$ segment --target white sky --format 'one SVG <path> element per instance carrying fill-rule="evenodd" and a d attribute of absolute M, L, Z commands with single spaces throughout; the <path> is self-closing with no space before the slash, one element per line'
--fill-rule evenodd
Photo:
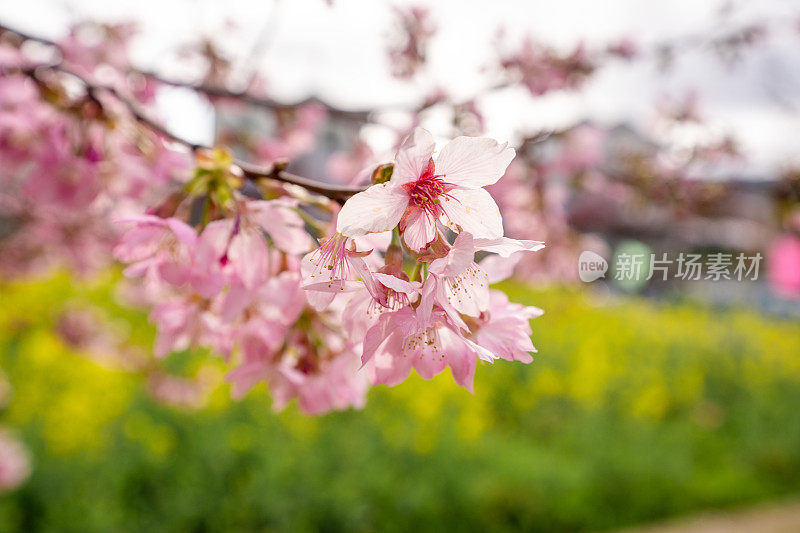
<path fill-rule="evenodd" d="M 137 20 L 142 32 L 133 45 L 134 61 L 140 66 L 175 76 L 191 75 L 191 66 L 176 58 L 175 48 L 201 35 L 212 35 L 244 70 L 249 54 L 265 27 L 270 29 L 269 46 L 257 62 L 275 99 L 296 100 L 313 93 L 343 107 L 359 108 L 387 103 L 412 102 L 436 85 L 457 96 L 470 97 L 487 84 L 480 72 L 493 58 L 495 30 L 502 25 L 511 39 L 530 32 L 542 41 L 568 48 L 582 38 L 598 46 L 627 35 L 644 44 L 713 31 L 720 2 L 713 0 L 527 0 L 441 0 L 415 3 L 431 6 L 439 30 L 431 46 L 429 64 L 423 75 L 408 84 L 390 78 L 385 46 L 393 24 L 391 6 L 409 2 L 368 0 L 336 0 L 331 8 L 322 0 L 114 0 L 0 0 L 0 21 L 43 36 L 58 37 L 71 21 L 88 18 L 111 21 Z M 488 119 L 489 135 L 504 139 L 543 128 L 558 128 L 586 118 L 610 124 L 626 120 L 646 129 L 652 121 L 654 103 L 667 94 L 679 97 L 690 89 L 697 89 L 712 131 L 734 133 L 756 170 L 779 168 L 791 161 L 800 163 L 800 68 L 800 0 L 761 0 L 737 4 L 733 20 L 765 19 L 777 23 L 778 34 L 747 54 L 746 60 L 731 71 L 708 53 L 685 53 L 668 76 L 657 73 L 652 61 L 612 64 L 595 77 L 583 92 L 553 94 L 534 100 L 521 90 L 506 90 L 481 100 Z M 211 111 L 181 91 L 173 91 L 161 100 L 162 113 L 177 132 L 208 142 Z M 234 20 L 237 30 L 224 24 Z"/>

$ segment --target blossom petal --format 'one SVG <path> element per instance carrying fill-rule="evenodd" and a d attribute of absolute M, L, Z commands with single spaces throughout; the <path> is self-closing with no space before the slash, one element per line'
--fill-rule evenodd
<path fill-rule="evenodd" d="M 245 363 L 230 372 L 226 376 L 226 380 L 232 383 L 232 397 L 237 400 L 241 399 L 260 381 L 268 376 L 268 366 L 266 362 L 258 360 Z"/>
<path fill-rule="evenodd" d="M 471 263 L 470 267 L 457 275 L 440 278 L 439 284 L 443 293 L 437 298 L 444 309 L 444 300 L 448 303 L 457 311 L 462 314 L 475 317 L 479 316 L 482 312 L 488 309 L 489 303 L 489 287 L 488 276 L 480 270 L 477 264 Z"/>
<path fill-rule="evenodd" d="M 390 340 L 394 340 L 388 351 L 393 359 L 402 359 L 402 341 L 406 334 L 415 324 L 415 316 L 413 310 L 408 307 L 404 307 L 397 311 L 382 314 L 372 327 L 368 329 L 364 338 L 362 353 L 362 366 L 371 360 L 383 345 Z"/>
<path fill-rule="evenodd" d="M 452 248 L 448 252 L 447 256 L 435 260 L 431 263 L 429 271 L 435 274 L 446 276 L 455 276 L 461 274 L 473 264 L 474 254 L 475 250 L 473 237 L 470 233 L 462 232 L 456 238 Z"/>
<path fill-rule="evenodd" d="M 399 384 L 409 377 L 413 361 L 411 357 L 405 357 L 394 355 L 402 352 L 402 347 L 404 340 L 403 334 L 391 334 L 382 351 L 376 354 L 371 363 L 373 379 L 374 384 L 384 384 L 390 387 Z"/>
<path fill-rule="evenodd" d="M 306 290 L 306 298 L 310 306 L 317 311 L 321 311 L 326 309 L 332 303 L 336 296 L 337 292 L 327 292 L 320 290 Z"/>
<path fill-rule="evenodd" d="M 371 275 L 382 285 L 397 292 L 407 294 L 409 295 L 418 292 L 421 286 L 421 282 L 411 282 L 401 279 L 394 275 L 377 272 Z"/>
<path fill-rule="evenodd" d="M 458 186 L 476 188 L 494 184 L 502 177 L 506 169 L 515 156 L 515 150 L 506 143 L 500 144 L 491 138 L 459 136 L 448 143 L 441 151 L 436 161 L 436 173 L 444 175 L 443 180 Z"/>
<path fill-rule="evenodd" d="M 217 264 L 225 252 L 232 235 L 234 224 L 233 219 L 223 219 L 210 222 L 203 230 L 197 243 L 196 256 L 197 263 L 204 267 L 208 267 L 212 263 Z"/>
<path fill-rule="evenodd" d="M 194 228 L 182 221 L 174 218 L 169 218 L 165 220 L 165 224 L 169 227 L 179 240 L 183 244 L 191 248 L 195 247 L 198 237 Z"/>
<path fill-rule="evenodd" d="M 268 253 L 267 244 L 261 233 L 255 230 L 242 230 L 231 239 L 228 249 L 228 255 L 229 263 L 237 274 L 244 285 L 252 290 L 265 281 L 268 275 Z"/>
<path fill-rule="evenodd" d="M 474 353 L 466 347 L 467 341 L 453 332 L 444 330 L 441 334 L 441 339 L 447 354 L 447 362 L 451 369 L 451 372 L 456 383 L 465 388 L 472 393 L 474 393 L 473 384 L 477 360 Z"/>
<path fill-rule="evenodd" d="M 350 257 L 348 261 L 354 273 L 363 283 L 372 297 L 381 305 L 386 305 L 386 299 L 385 292 L 380 289 L 364 259 L 357 257 Z"/>
<path fill-rule="evenodd" d="M 284 198 L 270 201 L 250 201 L 247 206 L 252 212 L 252 218 L 272 239 L 277 247 L 284 252 L 295 254 L 304 253 L 313 247 L 313 243 L 305 228 L 305 224 L 302 218 L 295 210 L 296 203 Z"/>
<path fill-rule="evenodd" d="M 364 287 L 364 285 L 361 281 L 351 280 L 332 279 L 332 280 L 320 282 L 315 282 L 303 285 L 302 288 L 307 291 L 316 292 L 337 293 L 348 293 L 356 291 Z"/>
<path fill-rule="evenodd" d="M 525 240 L 518 240 L 505 237 L 501 237 L 496 239 L 475 239 L 474 243 L 475 249 L 485 251 L 496 253 L 503 257 L 507 258 L 512 254 L 519 251 L 537 251 L 545 248 L 545 243 L 541 241 Z"/>
<path fill-rule="evenodd" d="M 503 222 L 499 209 L 490 194 L 483 189 L 455 189 L 450 192 L 448 197 L 443 197 L 442 207 L 445 212 L 441 222 L 452 230 L 458 232 L 469 232 L 476 238 L 482 238 L 495 239 L 503 236 Z"/>
<path fill-rule="evenodd" d="M 507 257 L 503 257 L 499 255 L 490 255 L 483 259 L 479 264 L 480 267 L 488 277 L 489 284 L 493 284 L 502 281 L 512 276 L 515 269 L 523 257 L 522 252 L 517 252 Z"/>
<path fill-rule="evenodd" d="M 420 305 L 417 308 L 417 319 L 422 324 L 428 324 L 430 323 L 436 298 L 437 280 L 435 276 L 430 276 L 425 281 L 421 293 Z"/>
<path fill-rule="evenodd" d="M 390 182 L 393 186 L 417 180 L 426 168 L 430 160 L 435 148 L 435 142 L 430 132 L 418 126 L 404 141 L 397 153 L 396 157 L 396 161 Z"/>
<path fill-rule="evenodd" d="M 338 214 L 337 231 L 343 235 L 353 237 L 390 230 L 397 226 L 409 202 L 408 194 L 404 190 L 385 184 L 374 185 L 348 199 Z"/>
<path fill-rule="evenodd" d="M 231 284 L 228 291 L 223 297 L 220 312 L 220 316 L 224 322 L 233 322 L 252 301 L 254 296 L 253 292 L 236 278 Z"/>
<path fill-rule="evenodd" d="M 412 359 L 413 365 L 419 375 L 424 379 L 428 380 L 432 378 L 443 371 L 447 364 L 443 356 L 444 355 L 443 348 L 438 332 L 434 331 L 432 334 L 437 339 L 430 344 L 421 341 L 419 348 L 409 353 L 407 357 Z"/>
<path fill-rule="evenodd" d="M 433 241 L 436 237 L 436 222 L 434 217 L 426 211 L 421 209 L 413 207 L 407 211 L 401 223 L 403 234 L 403 240 L 408 247 L 416 252 L 420 251 Z"/>

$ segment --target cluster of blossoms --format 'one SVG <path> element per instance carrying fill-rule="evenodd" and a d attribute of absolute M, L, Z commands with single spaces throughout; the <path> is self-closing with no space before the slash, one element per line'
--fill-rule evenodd
<path fill-rule="evenodd" d="M 158 329 L 155 351 L 158 356 L 193 346 L 208 346 L 236 365 L 228 376 L 238 397 L 260 382 L 267 382 L 277 410 L 296 396 L 301 409 L 309 414 L 362 405 L 371 384 L 400 384 L 414 367 L 423 378 L 430 378 L 449 366 L 457 383 L 471 390 L 477 360 L 532 361 L 529 319 L 539 315 L 541 310 L 510 303 L 503 293 L 489 289 L 489 284 L 509 276 L 521 252 L 542 249 L 540 241 L 519 241 L 504 237 L 502 219 L 496 204 L 483 187 L 497 182 L 513 158 L 515 150 L 490 139 L 460 137 L 447 144 L 434 161 L 434 140 L 428 132 L 418 128 L 400 149 L 393 165 L 383 165 L 374 185 L 350 198 L 339 210 L 334 202 L 308 207 L 287 196 L 267 198 L 263 188 L 259 199 L 242 194 L 241 182 L 222 151 L 200 160 L 197 173 L 186 190 L 204 190 L 206 210 L 196 227 L 176 216 L 143 215 L 120 221 L 131 226 L 114 252 L 118 259 L 129 264 L 125 275 L 142 279 L 142 298 L 154 307 L 150 316 Z M 327 208 L 331 221 L 321 228 L 313 214 Z M 316 250 L 308 229 L 316 229 L 321 244 Z M 478 264 L 474 256 L 480 251 L 485 257 Z"/>
<path fill-rule="evenodd" d="M 574 50 L 565 55 L 549 47 L 536 42 L 528 36 L 516 52 L 502 59 L 500 64 L 503 69 L 519 78 L 532 94 L 538 96 L 557 90 L 576 89 L 592 74 L 597 67 L 596 60 L 590 58 L 583 44 L 578 44 Z"/>
<path fill-rule="evenodd" d="M 18 45 L 0 41 L 0 159 L 0 215 L 4 253 L 0 257 L 0 273 L 11 278 L 66 265 L 79 272 L 91 271 L 108 264 L 108 251 L 117 236 L 110 218 L 116 213 L 138 210 L 163 194 L 190 169 L 191 159 L 185 151 L 176 151 L 152 131 L 131 127 L 131 113 L 106 91 L 77 90 L 71 77 L 36 69 Z M 89 71 L 89 62 L 72 35 L 65 42 L 61 64 L 72 72 Z M 115 89 L 133 98 L 153 98 L 149 92 L 132 88 L 114 77 Z M 102 71 L 105 63 L 95 63 L 91 72 Z"/>
<path fill-rule="evenodd" d="M 347 293 L 343 326 L 349 337 L 361 340 L 361 360 L 373 383 L 397 384 L 405 379 L 413 367 L 423 378 L 430 378 L 449 366 L 457 383 L 471 390 L 477 361 L 500 358 L 530 362 L 532 347 L 528 320 L 540 314 L 540 310 L 509 303 L 502 292 L 490 290 L 489 284 L 510 274 L 518 252 L 539 250 L 545 245 L 538 241 L 518 241 L 503 236 L 502 216 L 493 199 L 483 187 L 499 181 L 515 154 L 513 149 L 487 138 L 458 137 L 445 146 L 434 161 L 435 142 L 429 132 L 417 127 L 398 152 L 391 177 L 348 199 L 338 216 L 336 231 L 319 249 L 303 258 L 304 289 L 309 293 L 309 302 L 317 309 L 330 308 Z M 372 257 L 380 236 L 389 241 L 382 258 Z M 475 260 L 476 251 L 494 253 L 479 264 Z M 447 231 L 457 235 L 451 244 L 447 238 Z M 367 239 L 376 244 L 370 251 Z"/>

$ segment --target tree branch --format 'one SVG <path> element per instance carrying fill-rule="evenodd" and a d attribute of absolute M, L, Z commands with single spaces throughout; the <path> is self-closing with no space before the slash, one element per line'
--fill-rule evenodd
<path fill-rule="evenodd" d="M 273 110 L 289 109 L 305 105 L 314 104 L 324 107 L 330 116 L 367 124 L 377 110 L 372 108 L 366 109 L 343 109 L 317 97 L 311 97 L 295 102 L 281 102 L 270 98 L 257 96 L 245 91 L 235 91 L 218 85 L 166 78 L 152 71 L 139 69 L 131 67 L 126 74 L 142 76 L 164 85 L 191 90 L 204 95 L 210 99 L 227 99 L 236 100 L 251 105 Z M 55 49 L 63 59 L 64 55 L 62 47 L 58 42 L 24 32 L 0 23 L 0 35 L 6 33 L 15 36 L 20 39 L 37 42 Z M 459 104 L 447 98 L 443 98 L 424 101 L 418 105 L 399 104 L 390 104 L 383 107 L 382 111 L 394 110 L 415 113 L 420 113 L 438 104 L 447 103 L 453 105 Z M 514 81 L 503 81 L 486 89 L 486 93 L 499 90 L 514 84 Z"/>
<path fill-rule="evenodd" d="M 19 69 L 21 73 L 37 80 L 39 72 L 47 70 L 63 74 L 75 79 L 83 85 L 88 96 L 99 102 L 97 95 L 103 92 L 108 93 L 125 106 L 135 120 L 157 134 L 170 141 L 187 147 L 194 152 L 201 149 L 211 149 L 208 146 L 192 142 L 171 132 L 156 120 L 150 117 L 141 105 L 126 96 L 113 86 L 95 84 L 80 74 L 58 63 L 54 63 Z M 270 167 L 263 167 L 239 160 L 234 160 L 234 164 L 241 169 L 245 178 L 255 181 L 265 178 L 302 187 L 311 192 L 336 200 L 344 200 L 357 193 L 362 191 L 365 187 L 353 187 L 330 184 L 296 175 L 284 170 L 282 165 L 274 165 Z"/>
<path fill-rule="evenodd" d="M 319 98 L 312 97 L 296 102 L 281 102 L 268 98 L 256 96 L 245 91 L 235 91 L 216 85 L 165 78 L 152 71 L 130 68 L 127 73 L 148 78 L 158 83 L 169 86 L 189 89 L 211 98 L 229 99 L 241 101 L 248 104 L 275 110 L 292 108 L 310 104 L 322 105 L 331 116 L 361 122 L 367 122 L 373 110 L 348 110 L 337 107 Z M 0 34 L 5 33 L 13 35 L 22 40 L 33 41 L 51 47 L 57 51 L 62 58 L 64 57 L 64 50 L 58 42 L 45 38 L 27 33 L 0 23 Z"/>

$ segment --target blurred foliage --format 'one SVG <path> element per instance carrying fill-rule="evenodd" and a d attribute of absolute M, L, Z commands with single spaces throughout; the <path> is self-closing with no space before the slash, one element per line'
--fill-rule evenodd
<path fill-rule="evenodd" d="M 446 373 L 430 383 L 415 378 L 395 388 L 373 389 L 366 410 L 308 419 L 292 408 L 274 415 L 262 385 L 241 402 L 229 401 L 227 384 L 214 389 L 205 408 L 192 411 L 161 405 L 147 395 L 142 374 L 110 369 L 67 347 L 54 332 L 53 323 L 60 310 L 77 302 L 97 305 L 132 342 L 148 347 L 153 334 L 143 315 L 114 304 L 111 279 L 80 283 L 61 275 L 43 282 L 0 286 L 0 363 L 14 387 L 14 397 L 2 415 L 2 423 L 17 429 L 34 456 L 32 478 L 17 491 L 0 498 L 0 528 L 4 531 L 191 531 L 598 530 L 716 506 L 726 506 L 773 497 L 800 489 L 800 424 L 796 424 L 800 394 L 800 324 L 770 320 L 746 310 L 720 311 L 690 303 L 657 304 L 637 299 L 602 301 L 576 289 L 533 289 L 506 283 L 511 299 L 543 307 L 548 313 L 533 322 L 535 343 L 541 352 L 530 366 L 502 362 L 478 367 L 474 396 L 456 386 Z M 179 354 L 166 360 L 172 370 L 190 374 L 209 362 L 198 354 Z"/>

